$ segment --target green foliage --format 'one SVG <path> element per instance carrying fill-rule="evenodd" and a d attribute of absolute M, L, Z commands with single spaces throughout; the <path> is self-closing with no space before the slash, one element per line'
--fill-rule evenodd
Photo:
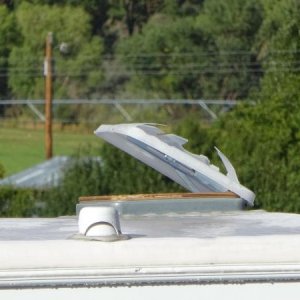
<path fill-rule="evenodd" d="M 134 31 L 140 29 L 147 20 L 150 14 L 151 14 L 151 10 L 147 4 L 150 1 L 144 0 L 137 1 L 133 0 L 122 1 L 114 0 L 110 0 L 110 6 L 108 12 L 108 14 L 112 22 L 120 21 L 126 29 L 126 35 L 133 35 Z"/>
<path fill-rule="evenodd" d="M 0 99 L 8 96 L 7 84 L 8 76 L 7 71 L 8 61 L 8 57 L 12 46 L 14 42 L 17 38 L 17 33 L 15 20 L 13 15 L 9 13 L 8 9 L 4 5 L 0 5 Z M 0 105 L 0 114 L 2 109 Z"/>
<path fill-rule="evenodd" d="M 152 15 L 141 31 L 126 39 L 121 40 L 118 44 L 118 53 L 124 57 L 124 62 L 129 70 L 130 80 L 126 86 L 128 90 L 135 91 L 147 90 L 161 97 L 174 98 L 199 98 L 203 97 L 207 99 L 217 98 L 226 99 L 246 98 L 252 88 L 258 86 L 260 71 L 260 66 L 252 49 L 256 36 L 262 21 L 261 4 L 255 0 L 238 0 L 223 2 L 213 0 L 204 2 L 203 9 L 186 15 L 179 13 L 186 3 L 180 7 L 173 1 L 165 1 L 164 9 L 159 13 Z M 199 4 L 193 8 L 200 8 Z"/>
<path fill-rule="evenodd" d="M 0 179 L 4 177 L 5 173 L 5 170 L 2 164 L 0 162 Z"/>
<path fill-rule="evenodd" d="M 168 108 L 172 116 L 171 123 L 177 133 L 190 139 L 186 149 L 209 156 L 216 144 L 232 161 L 243 184 L 254 190 L 257 195 L 256 206 L 270 210 L 299 212 L 300 137 L 299 132 L 300 117 L 299 34 L 300 3 L 296 0 L 232 0 L 228 1 L 208 0 L 154 0 L 128 1 L 111 0 L 97 1 L 59 0 L 31 1 L 15 1 L 9 5 L 0 5 L 0 97 L 10 94 L 17 98 L 43 98 L 44 80 L 42 74 L 45 37 L 50 30 L 54 33 L 54 52 L 56 76 L 54 89 L 56 98 L 82 98 L 103 97 L 109 93 L 111 97 L 154 98 L 258 99 L 256 105 L 240 105 L 224 115 L 212 125 L 203 123 L 192 110 Z M 34 191 L 6 189 L 0 191 L 1 211 L 5 216 L 30 215 L 30 209 L 35 210 L 34 197 L 47 203 L 46 209 L 41 212 L 48 215 L 73 214 L 78 197 L 85 194 L 109 194 L 177 191 L 181 189 L 161 175 L 108 145 L 101 150 L 102 163 L 91 159 L 77 159 L 71 164 L 61 185 L 57 188 L 36 195 Z M 71 109 L 62 106 L 55 111 L 57 116 L 75 121 L 81 119 L 89 120 L 93 110 L 78 106 Z M 69 44 L 69 53 L 62 55 L 58 50 L 60 42 Z M 138 121 L 152 116 L 145 109 L 136 113 Z M 157 110 L 157 118 L 166 119 L 166 112 Z M 105 51 L 111 55 L 110 59 L 102 55 Z M 102 115 L 109 115 L 108 109 Z M 104 69 L 108 72 L 103 76 Z"/>
<path fill-rule="evenodd" d="M 101 162 L 90 157 L 75 157 L 70 161 L 70 165 L 66 168 L 62 182 L 58 187 L 44 191 L 41 195 L 41 199 L 46 205 L 45 210 L 41 213 L 47 216 L 74 215 L 76 206 L 79 197 L 85 195 L 94 195 L 109 194 L 109 191 L 104 183 L 104 174 L 102 169 Z"/>
<path fill-rule="evenodd" d="M 258 37 L 259 45 L 263 47 L 264 50 L 268 49 L 271 50 L 278 50 L 282 49 L 289 50 L 297 50 L 299 46 L 299 22 L 298 22 L 300 15 L 300 5 L 299 1 L 295 0 L 278 0 L 274 1 L 270 0 L 261 0 L 262 8 L 263 6 L 264 16 L 262 26 L 261 26 Z"/>
<path fill-rule="evenodd" d="M 210 49 L 207 46 L 206 67 L 204 70 L 207 75 L 200 79 L 200 84 L 203 88 L 203 94 L 204 98 L 238 99 L 247 98 L 250 89 L 258 85 L 260 64 L 258 64 L 257 59 L 252 48 L 262 21 L 262 8 L 258 0 L 240 0 L 224 1 L 212 0 L 204 2 L 203 10 L 197 19 L 197 26 L 208 36 L 211 43 Z"/>
<path fill-rule="evenodd" d="M 282 86 L 281 82 L 286 82 L 286 76 L 292 74 L 299 75 L 299 63 L 300 55 L 299 51 L 300 41 L 299 37 L 300 25 L 298 21 L 300 16 L 300 5 L 299 1 L 291 0 L 284 1 L 282 0 L 277 0 L 275 6 L 273 2 L 268 0 L 266 1 L 262 1 L 264 10 L 264 17 L 263 22 L 257 36 L 256 46 L 259 51 L 259 58 L 264 68 L 265 73 L 262 82 L 262 96 L 259 98 L 268 98 L 268 92 L 266 93 L 267 88 L 271 94 L 274 87 L 278 86 Z"/>
<path fill-rule="evenodd" d="M 34 215 L 35 211 L 35 207 L 36 195 L 34 191 L 27 189 L 16 189 L 12 187 L 0 187 L 0 217 L 30 217 Z"/>
<path fill-rule="evenodd" d="M 206 64 L 199 57 L 203 51 L 203 47 L 196 45 L 205 39 L 194 25 L 194 18 L 190 17 L 180 18 L 174 18 L 169 16 L 156 14 L 152 17 L 144 27 L 142 32 L 134 35 L 131 38 L 121 41 L 118 46 L 118 53 L 124 57 L 124 62 L 129 69 L 131 75 L 128 87 L 132 91 L 142 90 L 146 90 L 150 91 L 152 98 L 154 93 L 160 97 L 170 98 L 185 97 L 191 98 L 196 97 L 200 93 L 199 89 L 201 89 L 197 83 L 197 76 L 193 72 L 193 68 L 194 64 Z"/>
<path fill-rule="evenodd" d="M 17 7 L 16 13 L 17 23 L 19 27 L 22 40 L 19 45 L 13 48 L 10 57 L 10 63 L 11 69 L 9 81 L 12 90 L 16 97 L 43 98 L 44 82 L 42 71 L 45 41 L 48 32 L 53 32 L 54 36 L 54 58 L 56 79 L 54 87 L 54 97 L 89 97 L 95 92 L 96 86 L 103 78 L 100 62 L 101 62 L 102 42 L 99 37 L 91 37 L 90 17 L 81 7 L 62 6 L 33 5 L 24 3 Z M 68 53 L 64 54 L 59 52 L 59 45 L 65 42 L 68 46 Z"/>
<path fill-rule="evenodd" d="M 109 145 L 104 145 L 101 151 L 101 159 L 88 156 L 82 156 L 74 157 L 64 172 L 64 177 L 61 183 L 58 187 L 43 191 L 39 195 L 40 201 L 45 204 L 45 208 L 40 211 L 40 215 L 45 216 L 74 215 L 79 196 L 83 196 L 119 194 L 153 193 L 158 192 L 181 191 L 182 189 L 170 180 L 153 170 L 118 150 Z"/>
<path fill-rule="evenodd" d="M 300 161 L 298 155 L 300 148 L 299 121 L 300 123 L 300 100 L 298 90 L 300 80 L 298 76 L 288 76 L 275 87 L 272 88 L 272 92 L 268 91 L 268 99 L 265 99 L 254 107 L 242 106 L 227 115 L 219 122 L 214 126 L 215 134 L 215 142 L 231 159 L 236 168 L 242 182 L 254 190 L 257 194 L 256 206 L 271 210 L 296 212 L 300 212 L 300 194 L 299 189 L 300 175 Z"/>

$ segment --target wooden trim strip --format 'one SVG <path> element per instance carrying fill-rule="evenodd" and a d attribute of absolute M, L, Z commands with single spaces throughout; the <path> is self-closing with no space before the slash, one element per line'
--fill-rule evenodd
<path fill-rule="evenodd" d="M 239 196 L 231 192 L 221 192 L 219 193 L 215 192 L 210 193 L 172 193 L 150 194 L 145 194 L 123 195 L 118 195 L 96 196 L 83 196 L 79 197 L 79 202 L 94 201 L 129 201 L 150 200 L 158 200 L 177 199 L 181 199 L 204 198 L 239 198 Z"/>

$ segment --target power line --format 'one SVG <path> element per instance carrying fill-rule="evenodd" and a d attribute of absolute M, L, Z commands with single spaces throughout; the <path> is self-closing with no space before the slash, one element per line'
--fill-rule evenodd
<path fill-rule="evenodd" d="M 211 56 L 220 55 L 253 55 L 258 53 L 260 51 L 242 50 L 224 51 L 220 50 L 222 51 L 204 51 L 207 53 L 184 52 L 186 53 L 165 53 L 155 52 L 151 53 L 135 54 L 117 54 L 119 53 L 112 55 L 115 57 L 124 57 L 122 56 L 129 57 L 134 57 L 163 56 L 200 56 L 213 55 Z M 300 50 L 296 50 L 286 49 L 279 50 L 273 49 L 274 50 L 270 50 L 266 51 L 266 54 L 283 54 L 296 53 L 300 53 Z"/>
<path fill-rule="evenodd" d="M 224 69 L 217 68 L 195 69 L 177 70 L 171 69 L 157 70 L 145 69 L 129 70 L 119 68 L 114 69 L 104 72 L 107 73 L 118 74 L 130 76 L 134 75 L 143 76 L 164 76 L 162 75 L 175 76 L 209 74 L 239 74 L 244 73 L 248 74 L 257 75 L 266 73 L 287 72 L 300 72 L 300 67 L 285 67 L 287 68 L 279 67 L 273 67 L 268 69 L 254 68 L 232 68 Z M 58 78 L 63 77 L 77 78 L 87 76 L 96 70 L 90 70 L 92 71 L 81 72 L 76 74 L 72 73 L 56 73 L 54 76 Z M 13 76 L 25 76 L 30 78 L 34 78 L 43 77 L 42 72 L 21 72 L 17 73 L 14 73 Z M 7 72 L 3 73 L 4 72 L 0 73 L 0 77 L 6 77 L 11 76 Z M 104 73 L 103 71 L 100 73 Z"/>
<path fill-rule="evenodd" d="M 128 76 L 136 75 L 143 76 L 161 76 L 165 75 L 172 76 L 176 76 L 204 74 L 231 74 L 250 73 L 255 76 L 261 76 L 258 74 L 277 72 L 299 72 L 300 64 L 300 60 L 292 60 L 288 61 L 278 60 L 265 61 L 261 64 L 257 62 L 231 62 L 211 64 L 206 65 L 188 62 L 189 63 L 167 64 L 141 64 L 135 63 L 130 66 L 111 65 L 108 70 L 103 64 L 99 65 L 99 69 L 94 68 L 98 66 L 94 64 L 91 66 L 83 66 L 80 71 L 75 73 L 67 72 L 60 72 L 59 67 L 56 72 L 56 77 L 66 77 L 77 78 L 90 75 L 92 72 L 109 73 L 113 74 L 118 73 Z M 41 67 L 32 68 L 28 67 L 15 67 L 11 66 L 6 68 L 0 68 L 0 77 L 7 77 L 12 75 L 15 76 L 24 76 L 32 78 L 37 78 L 43 76 L 42 69 Z"/>
<path fill-rule="evenodd" d="M 247 55 L 257 55 L 259 51 L 241 50 L 234 51 L 207 51 L 203 53 L 195 52 L 190 52 L 176 53 L 172 52 L 168 53 L 155 52 L 134 54 L 122 54 L 118 53 L 110 54 L 99 55 L 99 58 L 114 59 L 119 57 L 126 58 L 131 57 L 135 58 L 162 57 L 201 57 L 205 56 L 205 57 L 209 56 L 213 57 L 218 56 L 233 56 L 242 55 L 240 56 Z M 278 50 L 274 49 L 272 50 L 266 51 L 266 55 L 273 54 L 295 54 L 300 53 L 300 50 L 296 50 L 286 49 Z M 40 61 L 38 62 L 43 62 L 43 58 L 38 58 L 34 55 L 24 55 L 19 57 L 20 59 L 29 58 L 34 58 L 33 62 Z M 91 58 L 96 59 L 97 57 L 90 55 L 79 55 L 78 57 L 83 58 Z M 58 60 L 69 61 L 71 58 L 56 58 L 52 60 Z M 76 56 L 75 55 L 74 59 L 78 58 Z"/>
<path fill-rule="evenodd" d="M 263 65 L 264 67 L 269 65 L 272 66 L 287 66 L 296 65 L 300 64 L 300 60 L 292 60 L 288 61 L 284 60 L 271 60 L 267 61 L 260 63 L 261 62 L 243 61 L 237 61 L 227 62 L 221 63 L 215 62 L 215 66 L 219 68 L 222 67 L 235 66 L 233 67 L 239 66 L 246 67 L 251 66 L 255 66 L 259 67 L 259 66 Z M 201 64 L 193 62 L 186 62 L 172 63 L 165 62 L 161 63 L 156 63 L 152 64 L 142 63 L 131 63 L 129 68 L 133 68 L 140 67 L 148 69 L 148 68 L 163 67 L 179 68 L 183 67 L 190 68 L 199 68 L 206 67 Z M 33 68 L 27 67 L 11 66 L 6 67 L 0 67 L 0 70 L 21 71 L 42 71 L 42 66 L 37 66 Z M 81 68 L 89 70 L 92 66 L 92 68 L 99 67 L 99 68 L 104 66 L 104 62 L 100 63 L 102 64 L 97 64 L 85 65 Z M 110 69 L 117 67 L 111 64 Z M 212 62 L 208 61 L 211 65 Z M 117 68 L 121 68 L 118 65 Z M 206 61 L 203 63 L 208 63 Z"/>
<path fill-rule="evenodd" d="M 210 63 L 205 65 L 197 63 L 181 63 L 173 64 L 175 63 L 170 64 L 166 63 L 162 64 L 133 64 L 129 66 L 121 65 L 111 65 L 108 70 L 117 69 L 128 69 L 151 70 L 157 68 L 161 68 L 180 69 L 178 68 L 195 69 L 215 68 L 220 69 L 220 68 L 237 67 L 244 67 L 249 68 L 254 67 L 269 66 L 273 67 L 277 66 L 286 67 L 286 66 L 291 67 L 300 64 L 300 61 L 295 61 L 286 62 L 280 61 L 272 61 L 262 64 L 255 62 L 242 62 L 220 63 L 216 63 L 214 64 Z M 43 71 L 41 67 L 33 68 L 6 67 L 8 68 L 0 68 L 0 71 L 4 71 L 15 72 L 19 71 L 21 73 L 34 73 Z M 93 71 L 104 71 L 105 67 L 102 65 L 83 66 L 80 70 Z M 57 67 L 57 72 L 61 71 Z"/>

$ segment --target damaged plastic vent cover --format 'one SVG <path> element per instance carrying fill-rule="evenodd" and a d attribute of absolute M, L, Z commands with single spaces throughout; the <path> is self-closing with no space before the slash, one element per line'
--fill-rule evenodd
<path fill-rule="evenodd" d="M 173 180 L 191 192 L 222 192 L 231 191 L 247 201 L 249 205 L 253 205 L 255 194 L 251 191 L 239 183 L 237 175 L 234 168 L 227 157 L 218 148 L 215 148 L 227 171 L 226 175 L 220 172 L 216 166 L 212 165 L 206 156 L 193 154 L 184 149 L 183 146 L 188 141 L 182 137 L 172 134 L 167 134 L 162 131 L 153 124 L 139 124 L 102 125 L 94 132 L 97 136 L 103 139 Z"/>

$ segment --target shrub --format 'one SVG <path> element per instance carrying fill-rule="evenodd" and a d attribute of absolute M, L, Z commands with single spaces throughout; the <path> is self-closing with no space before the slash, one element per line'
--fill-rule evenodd
<path fill-rule="evenodd" d="M 0 179 L 4 177 L 5 173 L 5 170 L 2 164 L 0 162 Z"/>
<path fill-rule="evenodd" d="M 17 189 L 12 187 L 6 186 L 8 187 L 0 187 L 0 217 L 30 217 L 34 215 L 36 210 L 35 204 L 36 200 L 36 191 L 29 189 Z"/>
<path fill-rule="evenodd" d="M 44 216 L 75 215 L 75 210 L 79 196 L 94 195 L 125 194 L 143 193 L 170 192 L 183 190 L 180 187 L 167 178 L 115 148 L 105 143 L 100 154 L 102 159 L 87 156 L 81 157 L 74 157 L 65 171 L 63 180 L 59 186 L 48 190 L 42 191 L 39 197 L 46 205 L 45 209 L 40 213 Z"/>
<path fill-rule="evenodd" d="M 103 183 L 104 182 L 101 161 L 92 157 L 75 157 L 70 160 L 70 163 L 64 173 L 64 177 L 60 185 L 57 187 L 41 192 L 40 197 L 46 206 L 42 213 L 45 216 L 74 215 L 76 206 L 79 197 L 85 195 L 95 195 L 108 194 L 109 192 L 106 188 Z"/>

